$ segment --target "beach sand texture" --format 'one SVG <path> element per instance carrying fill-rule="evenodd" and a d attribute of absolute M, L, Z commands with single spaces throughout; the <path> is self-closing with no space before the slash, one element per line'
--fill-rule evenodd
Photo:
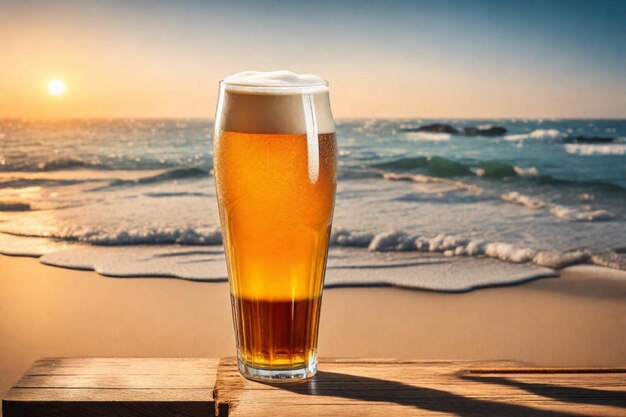
<path fill-rule="evenodd" d="M 447 294 L 391 288 L 335 288 L 325 290 L 321 319 L 319 349 L 321 357 L 367 357 L 413 359 L 515 360 L 540 365 L 567 366 L 622 366 L 626 364 L 626 276 L 624 272 L 588 266 L 577 266 L 561 271 L 560 277 L 540 279 L 523 285 L 483 289 L 461 294 Z M 5 392 L 35 360 L 44 357 L 218 357 L 235 355 L 235 349 L 227 284 L 153 278 L 115 279 L 100 276 L 93 272 L 69 270 L 42 265 L 36 259 L 0 256 L 0 391 Z"/>

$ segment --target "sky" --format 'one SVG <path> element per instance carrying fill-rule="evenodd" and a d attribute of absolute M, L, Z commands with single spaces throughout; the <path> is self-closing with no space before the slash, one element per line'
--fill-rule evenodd
<path fill-rule="evenodd" d="M 336 118 L 394 117 L 449 118 L 626 118 L 626 1 L 467 1 L 322 1 L 307 2 L 251 1 L 88 1 L 60 0 L 54 1 L 0 0 L 0 117 L 66 118 L 95 117 L 214 117 L 219 80 L 238 71 L 287 69 L 295 72 L 319 74 L 330 82 L 332 108 Z M 55 97 L 48 92 L 48 83 L 57 78 L 65 83 L 65 93 Z"/>

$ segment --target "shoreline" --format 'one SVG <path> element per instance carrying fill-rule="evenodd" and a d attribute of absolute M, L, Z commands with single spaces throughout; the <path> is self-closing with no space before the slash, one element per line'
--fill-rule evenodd
<path fill-rule="evenodd" d="M 319 352 L 321 357 L 369 357 L 407 359 L 513 360 L 540 365 L 567 366 L 622 366 L 626 364 L 626 276 L 624 272 L 589 266 L 562 269 L 558 278 L 541 279 L 521 285 L 487 288 L 465 293 L 442 293 L 385 287 L 334 288 L 325 290 L 320 327 Z M 91 271 L 80 271 L 46 266 L 31 258 L 0 256 L 0 391 L 5 392 L 36 359 L 52 356 L 151 357 L 218 357 L 235 355 L 228 284 L 145 277 L 140 279 L 106 278 Z"/>
<path fill-rule="evenodd" d="M 328 270 L 335 270 L 326 287 L 387 286 L 447 292 L 465 292 L 484 287 L 514 285 L 541 278 L 557 275 L 559 271 L 572 266 L 594 266 L 626 273 L 626 259 L 618 250 L 593 251 L 589 249 L 552 250 L 475 238 L 464 238 L 454 234 L 439 234 L 435 236 L 421 236 L 398 229 L 377 233 L 352 231 L 338 226 L 331 233 Z M 128 278 L 155 277 L 214 282 L 227 280 L 220 229 L 210 228 L 202 235 L 193 234 L 193 242 L 179 242 L 176 236 L 187 231 L 167 232 L 169 240 L 153 244 L 146 242 L 116 242 L 93 243 L 73 239 L 61 240 L 50 237 L 23 236 L 0 231 L 0 255 L 36 258 L 44 265 L 76 270 L 94 271 L 102 276 Z M 396 275 L 403 278 L 376 280 L 377 272 L 365 273 L 366 279 L 361 279 L 346 271 L 356 267 L 357 260 L 363 270 L 380 268 L 377 262 L 388 262 L 393 269 L 413 261 L 417 264 L 431 261 L 456 266 L 457 275 L 467 273 L 462 265 L 467 264 L 473 268 L 480 263 L 486 267 L 479 274 L 497 277 L 491 280 L 469 279 L 467 285 L 460 284 L 433 286 L 418 273 L 412 283 L 408 269 Z M 355 258 L 351 261 L 346 259 L 346 254 Z M 171 258 L 172 262 L 163 262 L 164 258 Z"/>
<path fill-rule="evenodd" d="M 431 239 L 409 235 L 403 232 L 388 232 L 369 237 L 372 241 L 369 248 L 360 244 L 361 236 L 340 228 L 331 237 L 325 288 L 382 287 L 404 288 L 449 293 L 462 293 L 484 288 L 509 286 L 556 276 L 563 268 L 575 266 L 590 266 L 622 272 L 626 277 L 626 271 L 609 264 L 603 265 L 584 251 L 557 252 L 551 251 L 535 251 L 503 243 L 490 243 L 480 240 L 462 239 L 456 236 L 439 235 Z M 91 271 L 106 277 L 125 278 L 160 277 L 205 282 L 227 282 L 223 247 L 218 245 L 148 244 L 118 245 L 91 245 L 80 242 L 56 242 L 48 238 L 26 238 L 0 233 L 0 256 L 33 258 L 43 265 L 72 270 Z M 536 253 L 541 262 L 519 260 L 517 255 L 526 255 Z M 466 247 L 471 249 L 468 254 L 455 252 Z M 430 251 L 424 251 L 424 245 L 432 247 Z M 2 250 L 11 245 L 14 250 Z M 417 250 L 406 250 L 415 246 Z M 456 246 L 456 250 L 447 249 Z"/>

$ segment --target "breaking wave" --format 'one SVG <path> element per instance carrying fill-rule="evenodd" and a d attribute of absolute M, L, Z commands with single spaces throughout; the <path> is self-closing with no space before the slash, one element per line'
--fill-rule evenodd
<path fill-rule="evenodd" d="M 471 164 L 460 162 L 437 156 L 428 157 L 421 156 L 409 158 L 403 158 L 370 165 L 370 167 L 383 170 L 390 174 L 409 172 L 420 172 L 430 176 L 443 178 L 460 177 L 478 177 L 496 180 L 510 178 L 524 179 L 542 184 L 565 185 L 578 185 L 598 187 L 605 189 L 624 191 L 623 187 L 608 181 L 592 180 L 582 181 L 563 179 L 541 174 L 536 167 L 521 167 L 504 162 L 496 161 L 488 161 Z"/>
<path fill-rule="evenodd" d="M 408 181 L 425 184 L 438 184 L 444 187 L 438 190 L 440 192 L 447 192 L 459 190 L 469 191 L 475 194 L 481 194 L 484 190 L 480 187 L 459 181 L 455 181 L 443 178 L 429 176 L 416 174 L 407 174 L 386 173 L 382 175 L 384 179 L 398 181 Z"/>
<path fill-rule="evenodd" d="M 37 178 L 12 178 L 4 180 L 0 178 L 0 188 L 21 188 L 39 186 L 44 187 L 61 186 L 77 184 L 82 181 L 74 180 L 51 179 Z"/>
<path fill-rule="evenodd" d="M 604 145 L 596 144 L 565 144 L 564 146 L 567 153 L 572 154 L 577 154 L 585 156 L 600 155 L 626 155 L 626 144 L 602 144 Z"/>
<path fill-rule="evenodd" d="M 113 169 L 110 165 L 97 161 L 88 161 L 75 158 L 60 158 L 47 161 L 36 162 L 31 160 L 17 162 L 0 166 L 0 171 L 42 172 L 57 171 L 80 169 L 100 169 L 104 170 Z"/>
<path fill-rule="evenodd" d="M 364 248 L 371 252 L 410 252 L 439 253 L 446 257 L 457 256 L 487 257 L 513 263 L 532 263 L 536 265 L 555 269 L 559 269 L 576 264 L 591 263 L 616 269 L 626 270 L 626 255 L 617 251 L 594 253 L 585 249 L 566 251 L 545 250 L 502 242 L 477 239 L 470 239 L 455 235 L 440 234 L 432 236 L 425 236 L 401 230 L 393 230 L 377 233 L 350 230 L 338 227 L 333 229 L 330 240 L 330 246 Z M 87 243 L 93 245 L 112 246 L 159 244 L 208 245 L 222 245 L 221 230 L 210 228 L 170 228 L 148 227 L 142 229 L 118 231 L 107 231 L 74 229 L 43 236 L 26 236 L 30 237 L 42 237 Z M 13 234 L 20 237 L 25 235 Z"/>
<path fill-rule="evenodd" d="M 90 190 L 92 191 L 99 191 L 121 187 L 136 185 L 151 184 L 167 181 L 183 179 L 207 177 L 210 175 L 210 170 L 199 167 L 190 167 L 188 168 L 180 168 L 167 171 L 152 176 L 137 178 L 139 179 L 123 179 L 112 181 L 107 185 Z"/>
<path fill-rule="evenodd" d="M 516 134 L 506 135 L 504 138 L 505 140 L 514 141 L 530 139 L 556 139 L 561 136 L 561 132 L 556 129 L 536 129 L 531 132 L 522 134 Z"/>
<path fill-rule="evenodd" d="M 519 205 L 536 210 L 544 208 L 548 209 L 551 214 L 558 218 L 570 221 L 584 222 L 603 221 L 613 220 L 616 216 L 612 213 L 604 209 L 595 210 L 580 208 L 570 207 L 557 204 L 551 204 L 540 199 L 532 197 L 514 191 L 500 195 L 500 199 L 505 202 Z"/>
<path fill-rule="evenodd" d="M 376 234 L 363 232 L 353 232 L 342 228 L 334 229 L 331 238 L 331 245 L 346 246 L 367 247 L 368 251 L 379 252 L 387 252 L 408 251 L 434 253 L 440 253 L 446 256 L 482 256 L 499 259 L 503 261 L 515 263 L 524 263 L 531 262 L 537 265 L 556 269 L 560 269 L 571 265 L 592 262 L 599 265 L 609 266 L 615 269 L 626 269 L 626 264 L 624 256 L 614 252 L 594 254 L 586 250 L 576 250 L 563 252 L 537 249 L 529 247 L 519 246 L 504 242 L 490 242 L 479 239 L 469 239 L 454 235 L 441 234 L 434 236 L 423 236 L 400 230 L 394 230 Z"/>
<path fill-rule="evenodd" d="M 406 136 L 408 140 L 439 141 L 446 141 L 451 138 L 451 134 L 445 133 L 421 132 L 406 132 Z"/>
<path fill-rule="evenodd" d="M 41 161 L 42 158 L 34 158 L 26 160 L 8 161 L 0 165 L 0 172 L 16 171 L 19 172 L 49 172 L 86 169 L 93 170 L 123 170 L 127 169 L 138 170 L 175 168 L 173 161 L 168 161 L 157 159 L 144 158 L 140 159 L 129 157 L 113 157 L 109 158 L 105 157 L 90 158 L 82 159 L 74 157 L 62 157 L 60 158 Z"/>
<path fill-rule="evenodd" d="M 171 227 L 164 227 L 156 225 L 133 229 L 103 230 L 95 228 L 67 228 L 48 233 L 43 233 L 37 235 L 3 231 L 2 233 L 18 236 L 48 238 L 72 242 L 78 242 L 106 246 L 137 245 L 181 244 L 188 245 L 222 245 L 222 238 L 221 231 L 215 228 Z"/>
<path fill-rule="evenodd" d="M 477 176 L 492 178 L 501 178 L 519 176 L 517 170 L 521 169 L 513 165 L 497 161 L 489 161 L 471 165 L 437 156 L 428 157 L 420 156 L 421 157 L 403 158 L 381 163 L 370 165 L 375 168 L 406 171 L 415 170 L 421 170 L 431 175 L 442 177 L 467 176 Z"/>

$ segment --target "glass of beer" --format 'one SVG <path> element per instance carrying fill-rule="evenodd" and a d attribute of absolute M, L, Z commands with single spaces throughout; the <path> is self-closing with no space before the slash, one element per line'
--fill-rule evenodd
<path fill-rule="evenodd" d="M 272 382 L 305 381 L 315 375 L 317 367 L 317 344 L 321 302 L 336 189 L 337 154 L 334 121 L 330 110 L 328 83 L 314 75 L 298 75 L 285 71 L 265 73 L 248 72 L 232 75 L 221 82 L 215 124 L 214 147 L 214 168 L 218 202 L 228 271 L 239 368 L 242 375 L 250 379 Z"/>

